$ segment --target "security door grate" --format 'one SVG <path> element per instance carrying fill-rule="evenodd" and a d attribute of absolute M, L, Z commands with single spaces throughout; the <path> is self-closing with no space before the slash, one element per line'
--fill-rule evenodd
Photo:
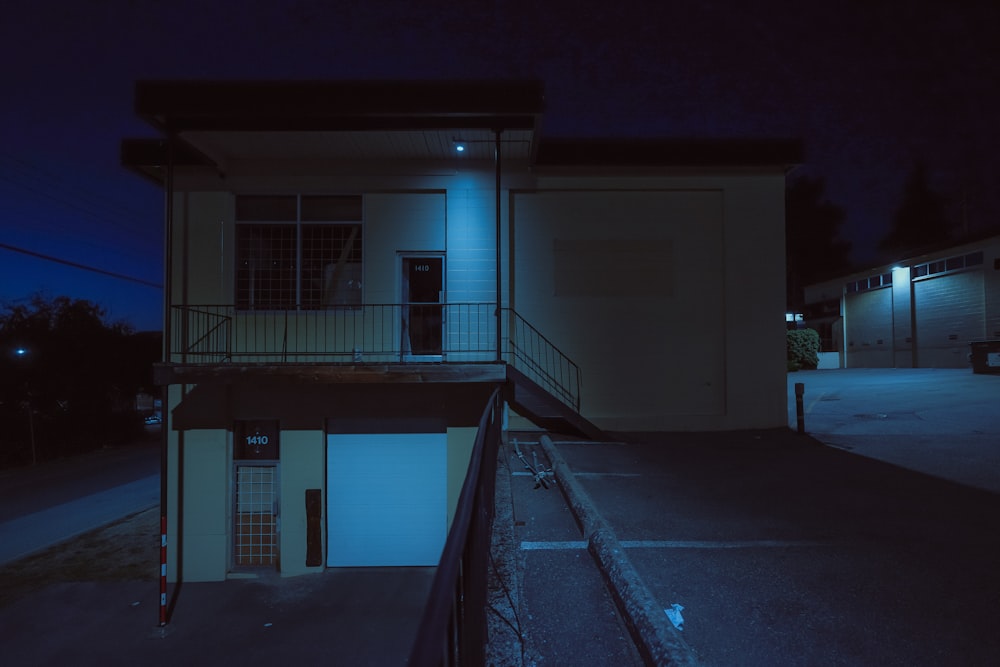
<path fill-rule="evenodd" d="M 244 567 L 275 566 L 278 561 L 277 487 L 276 466 L 253 466 L 237 465 L 236 470 L 234 546 L 234 555 L 235 565 Z"/>

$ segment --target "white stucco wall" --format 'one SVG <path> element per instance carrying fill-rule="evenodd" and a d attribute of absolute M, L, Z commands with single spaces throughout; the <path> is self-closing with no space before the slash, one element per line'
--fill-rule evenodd
<path fill-rule="evenodd" d="M 168 581 L 176 582 L 180 573 L 182 581 L 220 581 L 225 579 L 229 568 L 228 553 L 230 531 L 228 522 L 230 497 L 227 482 L 229 478 L 228 438 L 226 430 L 187 430 L 182 433 L 170 432 L 170 446 L 168 452 L 168 534 L 167 539 Z M 178 489 L 183 495 L 183 504 L 178 504 Z M 177 534 L 183 525 L 183 538 Z M 179 478 L 179 471 L 183 471 L 183 482 Z"/>
<path fill-rule="evenodd" d="M 307 523 L 305 493 L 308 489 L 325 489 L 324 459 L 325 436 L 322 430 L 282 430 L 281 435 L 280 468 L 280 509 L 281 525 L 279 550 L 280 556 L 280 569 L 283 577 L 322 571 L 322 566 L 306 567 L 307 539 Z"/>
<path fill-rule="evenodd" d="M 778 427 L 785 424 L 783 174 L 683 179 L 565 177 L 540 179 L 536 190 L 515 193 L 513 200 L 514 308 L 580 365 L 583 380 L 582 412 L 606 431 L 701 430 Z M 598 279 L 583 272 L 588 261 Z"/>

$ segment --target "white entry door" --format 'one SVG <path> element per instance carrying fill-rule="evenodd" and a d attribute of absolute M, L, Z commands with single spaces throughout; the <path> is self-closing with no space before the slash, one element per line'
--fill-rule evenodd
<path fill-rule="evenodd" d="M 398 433 L 394 434 L 329 434 L 327 438 L 327 475 L 328 567 L 370 566 L 437 566 L 447 534 L 447 488 L 446 484 L 447 446 L 445 433 Z"/>

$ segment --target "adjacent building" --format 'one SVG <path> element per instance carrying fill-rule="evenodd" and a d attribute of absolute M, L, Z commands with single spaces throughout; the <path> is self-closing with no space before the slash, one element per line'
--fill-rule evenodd
<path fill-rule="evenodd" d="M 973 343 L 1000 340 L 1000 235 L 947 247 L 810 286 L 805 289 L 806 325 L 819 330 L 832 367 L 867 368 L 961 368 L 969 366 Z"/>
<path fill-rule="evenodd" d="M 156 374 L 167 395 L 164 412 L 171 579 L 218 580 L 263 567 L 289 575 L 342 566 L 435 565 L 465 474 L 478 419 L 498 387 L 512 426 L 536 425 L 588 437 L 603 433 L 785 427 L 784 212 L 785 171 L 801 159 L 798 142 L 783 140 L 732 141 L 560 139 L 543 137 L 544 91 L 538 82 L 149 82 L 136 84 L 136 112 L 160 132 L 160 138 L 124 141 L 123 163 L 165 187 L 167 220 L 165 357 Z"/>

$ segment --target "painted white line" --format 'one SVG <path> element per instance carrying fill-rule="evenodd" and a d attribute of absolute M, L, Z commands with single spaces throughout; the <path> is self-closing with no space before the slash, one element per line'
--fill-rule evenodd
<path fill-rule="evenodd" d="M 585 541 L 546 541 L 536 542 L 522 541 L 521 546 L 521 550 L 557 550 L 580 549 L 586 549 L 589 544 Z"/>
<path fill-rule="evenodd" d="M 576 477 L 590 478 L 611 477 L 626 477 L 624 478 L 640 477 L 642 473 L 626 473 L 604 472 L 578 472 L 573 474 Z M 524 471 L 514 471 L 511 476 L 526 476 L 530 477 L 534 474 Z"/>
<path fill-rule="evenodd" d="M 598 477 L 640 477 L 641 473 L 627 473 L 605 472 L 573 472 L 574 476 L 577 477 L 593 478 Z"/>
<path fill-rule="evenodd" d="M 681 548 L 714 549 L 761 548 L 800 547 L 822 546 L 826 543 L 811 541 L 767 540 L 706 541 L 689 540 L 623 540 L 619 542 L 623 548 Z"/>
<path fill-rule="evenodd" d="M 734 549 L 757 548 L 807 547 L 824 546 L 828 543 L 812 541 L 768 540 L 715 541 L 681 540 L 622 540 L 618 543 L 624 548 L 658 548 L 681 549 Z M 585 541 L 522 541 L 520 550 L 573 550 L 586 549 L 589 544 Z"/>
<path fill-rule="evenodd" d="M 561 440 L 553 442 L 556 445 L 562 445 L 587 446 L 591 445 L 598 446 L 608 446 L 610 445 L 623 446 L 628 443 L 617 441 L 583 441 Z"/>
<path fill-rule="evenodd" d="M 820 391 L 818 395 L 805 406 L 804 410 L 804 414 L 811 414 L 812 411 L 815 404 L 821 401 L 825 395 L 825 392 Z"/>

